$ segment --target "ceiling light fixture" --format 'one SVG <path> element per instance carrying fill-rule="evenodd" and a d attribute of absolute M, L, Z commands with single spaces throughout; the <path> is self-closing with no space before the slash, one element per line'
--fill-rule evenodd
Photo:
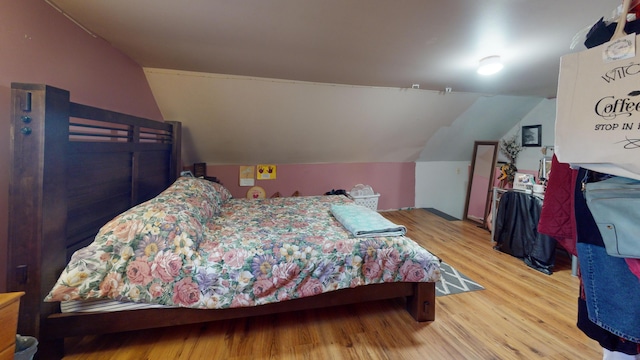
<path fill-rule="evenodd" d="M 503 65 L 500 56 L 496 55 L 492 55 L 494 56 L 489 56 L 484 58 L 480 60 L 478 70 L 477 68 L 477 73 L 481 75 L 491 75 L 496 73 L 503 69 Z"/>

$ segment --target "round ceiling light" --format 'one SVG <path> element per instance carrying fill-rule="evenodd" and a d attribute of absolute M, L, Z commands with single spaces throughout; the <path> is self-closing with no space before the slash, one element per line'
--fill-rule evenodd
<path fill-rule="evenodd" d="M 489 56 L 484 58 L 480 60 L 478 70 L 477 68 L 477 73 L 481 75 L 491 75 L 496 73 L 503 69 L 503 65 L 501 61 L 500 56 L 495 55 L 493 56 Z"/>

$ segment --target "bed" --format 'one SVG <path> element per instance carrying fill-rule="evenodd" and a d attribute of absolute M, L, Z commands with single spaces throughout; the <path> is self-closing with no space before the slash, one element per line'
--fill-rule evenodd
<path fill-rule="evenodd" d="M 423 249 L 415 249 L 422 267 L 418 277 L 414 261 L 401 269 L 403 263 L 388 261 L 394 271 L 365 266 L 367 252 L 395 248 L 401 242 L 413 242 L 404 236 L 351 238 L 328 212 L 335 205 L 349 204 L 350 200 L 342 196 L 297 197 L 258 200 L 232 199 L 223 187 L 205 180 L 180 178 L 181 123 L 177 122 L 159 122 L 70 102 L 70 92 L 45 85 L 13 83 L 12 88 L 11 171 L 9 199 L 8 291 L 25 291 L 20 310 L 18 333 L 36 336 L 40 343 L 38 355 L 42 358 L 61 358 L 64 351 L 64 338 L 68 337 L 196 323 L 401 297 L 406 299 L 407 309 L 416 321 L 432 321 L 435 317 L 435 283 L 439 277 L 438 259 Z M 102 236 L 105 228 L 113 230 L 117 219 L 131 227 L 127 216 L 176 192 L 176 188 L 193 191 L 194 186 L 205 190 L 184 196 L 200 199 L 181 210 L 198 215 L 188 215 L 195 228 L 187 231 L 193 236 L 180 238 L 177 244 L 183 258 L 190 261 L 180 272 L 191 274 L 180 285 L 179 291 L 151 297 L 151 280 L 142 276 L 134 285 L 144 284 L 144 290 L 131 285 L 125 292 L 108 299 L 128 304 L 151 303 L 151 307 L 112 311 L 60 312 L 60 302 L 43 300 L 72 300 L 102 291 L 84 289 L 76 279 L 93 276 L 95 272 L 85 271 L 82 276 L 65 278 L 71 264 L 88 264 L 81 255 Z M 234 252 L 229 242 L 223 252 L 217 246 L 231 238 L 257 249 L 267 235 L 280 237 L 261 260 L 272 265 L 267 255 L 280 254 L 304 265 L 292 271 L 313 273 L 312 280 L 289 281 L 286 275 L 260 283 L 260 262 L 253 269 L 247 261 L 246 247 Z M 356 265 L 351 269 L 362 277 L 333 279 L 325 266 L 306 266 L 308 260 L 323 252 L 335 254 L 344 248 L 352 249 L 361 245 L 363 256 L 344 255 L 343 262 Z M 226 282 L 217 276 L 214 281 L 204 264 L 221 261 L 238 267 L 226 281 L 234 282 L 235 289 L 249 283 L 257 297 L 219 296 L 230 292 L 214 285 Z M 207 291 L 196 293 L 190 281 L 197 275 L 213 284 Z M 284 213 L 294 217 L 285 220 L 289 230 L 266 224 Z M 292 226 L 322 231 L 318 236 L 310 235 L 301 240 Z M 158 249 L 149 245 L 150 239 L 139 238 L 139 249 Z M 106 263 L 115 264 L 112 254 L 102 256 Z M 135 256 L 135 248 L 119 253 Z M 174 280 L 169 287 L 175 289 L 179 280 Z M 292 273 L 291 268 L 283 268 L 283 274 Z M 179 238 L 174 231 L 171 239 Z"/>

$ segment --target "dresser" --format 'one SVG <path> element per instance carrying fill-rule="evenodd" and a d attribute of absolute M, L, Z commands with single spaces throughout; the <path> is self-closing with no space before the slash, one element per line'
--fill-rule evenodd
<path fill-rule="evenodd" d="M 0 360 L 10 360 L 14 359 L 15 347 L 15 343 L 20 297 L 25 294 L 22 292 L 14 292 L 12 293 L 4 293 L 0 294 Z"/>

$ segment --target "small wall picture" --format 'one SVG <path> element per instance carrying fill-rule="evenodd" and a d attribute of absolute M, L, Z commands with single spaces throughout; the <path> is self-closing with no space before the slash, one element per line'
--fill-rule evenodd
<path fill-rule="evenodd" d="M 257 165 L 257 172 L 256 176 L 258 180 L 271 180 L 276 179 L 276 165 L 268 164 L 260 164 L 262 165 Z"/>
<path fill-rule="evenodd" d="M 239 178 L 240 186 L 254 186 L 255 184 L 254 173 L 254 166 L 240 166 L 239 171 Z"/>
<path fill-rule="evenodd" d="M 541 147 L 541 125 L 532 125 L 530 126 L 522 126 L 522 139 L 521 143 L 523 147 Z"/>

